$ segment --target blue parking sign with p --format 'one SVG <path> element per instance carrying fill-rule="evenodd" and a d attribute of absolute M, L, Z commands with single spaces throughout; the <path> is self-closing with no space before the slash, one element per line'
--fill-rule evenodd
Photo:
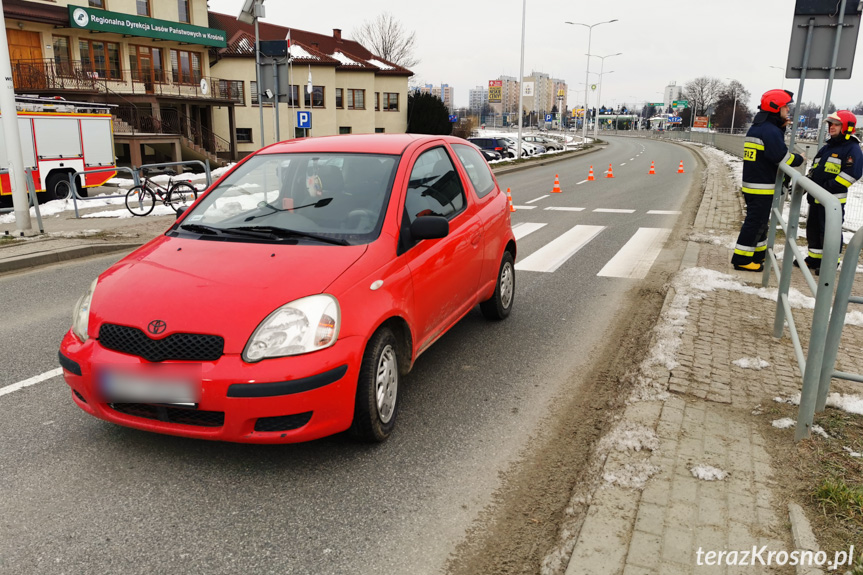
<path fill-rule="evenodd" d="M 305 111 L 297 111 L 297 127 L 304 129 L 311 129 L 311 112 Z"/>
<path fill-rule="evenodd" d="M 546 114 L 545 117 L 545 121 L 548 122 L 552 122 L 553 120 L 553 115 L 551 114 Z"/>

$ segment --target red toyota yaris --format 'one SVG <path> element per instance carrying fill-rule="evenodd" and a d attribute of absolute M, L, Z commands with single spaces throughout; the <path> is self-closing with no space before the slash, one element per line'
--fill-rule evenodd
<path fill-rule="evenodd" d="M 477 147 L 454 137 L 379 134 L 326 137 L 282 142 L 257 151 L 224 175 L 166 232 L 118 262 L 96 279 L 74 309 L 73 326 L 62 341 L 59 358 L 74 401 L 86 412 L 111 422 L 148 431 L 205 439 L 259 443 L 279 443 L 309 440 L 348 430 L 366 441 L 383 441 L 391 434 L 398 414 L 398 385 L 421 353 L 478 304 L 486 317 L 499 320 L 509 316 L 514 301 L 516 241 L 511 229 L 508 203 Z"/>

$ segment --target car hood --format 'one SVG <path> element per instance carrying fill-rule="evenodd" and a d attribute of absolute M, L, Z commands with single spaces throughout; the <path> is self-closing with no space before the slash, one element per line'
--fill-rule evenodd
<path fill-rule="evenodd" d="M 114 323 L 146 330 L 152 320 L 163 320 L 168 328 L 158 337 L 165 337 L 173 333 L 198 333 L 224 336 L 226 353 L 239 353 L 258 324 L 278 307 L 299 298 L 323 292 L 366 251 L 367 246 L 305 245 L 287 245 L 197 240 L 162 236 L 129 255 L 102 274 L 95 290 L 91 307 L 91 330 L 102 323 Z"/>

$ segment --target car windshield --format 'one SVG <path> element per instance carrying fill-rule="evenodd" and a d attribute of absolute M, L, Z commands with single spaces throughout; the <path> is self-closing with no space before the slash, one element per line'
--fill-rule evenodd
<path fill-rule="evenodd" d="M 377 238 L 381 229 L 399 156 L 366 154 L 330 153 L 298 154 L 261 154 L 253 157 L 238 167 L 204 197 L 179 224 L 176 231 L 197 234 L 206 239 L 228 239 L 236 241 L 283 241 L 287 239 L 352 245 L 368 243 Z"/>

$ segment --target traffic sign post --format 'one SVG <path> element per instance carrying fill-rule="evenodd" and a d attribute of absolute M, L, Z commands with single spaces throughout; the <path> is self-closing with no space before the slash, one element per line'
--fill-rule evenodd
<path fill-rule="evenodd" d="M 297 111 L 297 128 L 306 130 L 306 136 L 309 137 L 309 132 L 312 126 L 312 113 L 309 111 Z"/>

